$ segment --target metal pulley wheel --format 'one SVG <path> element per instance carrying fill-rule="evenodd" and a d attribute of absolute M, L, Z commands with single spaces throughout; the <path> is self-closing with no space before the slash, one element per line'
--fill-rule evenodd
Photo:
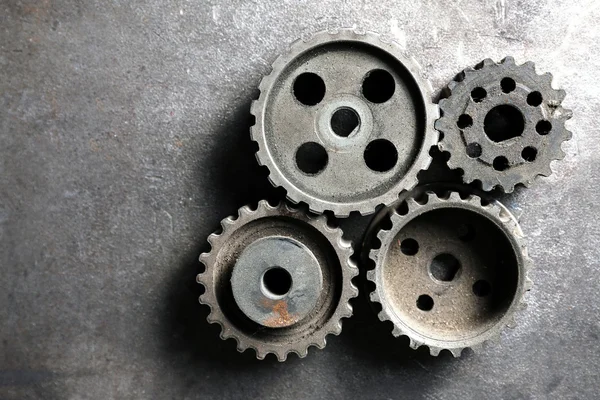
<path fill-rule="evenodd" d="M 269 178 L 273 185 L 286 188 L 288 199 L 295 203 L 304 202 L 315 212 L 331 211 L 338 216 L 347 216 L 355 210 L 363 215 L 372 213 L 378 205 L 393 203 L 402 191 L 411 189 L 417 184 L 417 172 L 428 167 L 431 159 L 428 153 L 431 147 L 437 143 L 438 134 L 432 126 L 438 115 L 437 106 L 431 103 L 431 88 L 424 79 L 417 64 L 403 53 L 397 44 L 385 41 L 373 33 L 360 34 L 350 30 L 341 30 L 335 33 L 321 32 L 307 41 L 301 40 L 294 43 L 288 52 L 275 61 L 272 72 L 260 82 L 260 97 L 252 104 L 251 111 L 256 120 L 251 130 L 252 139 L 258 143 L 257 160 L 269 169 Z"/>
<path fill-rule="evenodd" d="M 208 321 L 222 326 L 222 339 L 235 338 L 239 352 L 249 348 L 254 349 L 258 358 L 262 359 L 269 353 L 274 353 L 281 362 L 292 352 L 302 357 L 307 355 L 309 345 L 324 348 L 326 335 L 341 333 L 341 319 L 351 317 L 352 309 L 348 301 L 358 294 L 351 280 L 359 271 L 350 260 L 352 249 L 350 242 L 343 239 L 341 230 L 328 225 L 325 216 L 314 217 L 284 204 L 273 206 L 262 200 L 255 210 L 247 206 L 240 208 L 238 217 L 229 217 L 222 221 L 222 232 L 210 235 L 208 239 L 212 247 L 210 252 L 201 254 L 200 260 L 207 268 L 197 279 L 207 290 L 200 297 L 200 303 L 209 305 L 211 309 Z"/>
<path fill-rule="evenodd" d="M 445 349 L 457 357 L 465 347 L 475 348 L 499 335 L 502 327 L 514 325 L 514 314 L 522 305 L 523 294 L 532 286 L 527 274 L 531 262 L 527 253 L 522 232 L 513 216 L 497 202 L 486 204 L 477 196 L 460 197 L 458 193 L 453 192 L 444 196 L 428 193 L 418 198 L 410 198 L 391 214 L 391 226 L 381 229 L 377 235 L 378 241 L 368 255 L 375 267 L 367 273 L 367 278 L 376 285 L 370 299 L 381 305 L 380 320 L 393 322 L 393 336 L 406 335 L 410 340 L 410 346 L 415 349 L 423 345 L 428 346 L 433 356 Z"/>

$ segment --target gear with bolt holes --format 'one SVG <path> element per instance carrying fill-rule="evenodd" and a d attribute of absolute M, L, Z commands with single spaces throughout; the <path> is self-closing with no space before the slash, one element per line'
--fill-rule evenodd
<path fill-rule="evenodd" d="M 381 320 L 393 322 L 393 336 L 406 335 L 410 340 L 410 346 L 415 349 L 423 345 L 428 346 L 431 354 L 436 356 L 443 350 L 448 350 L 457 358 L 465 347 L 480 347 L 483 342 L 496 338 L 503 327 L 514 325 L 514 314 L 522 305 L 523 294 L 532 286 L 527 275 L 531 262 L 527 254 L 523 235 L 515 219 L 508 210 L 496 202 L 485 204 L 479 197 L 472 195 L 462 199 L 456 191 L 442 196 L 429 192 L 418 198 L 409 197 L 396 212 L 391 213 L 391 228 L 381 229 L 377 235 L 379 242 L 368 254 L 375 268 L 367 272 L 367 277 L 376 287 L 369 298 L 383 307 L 378 315 Z"/>
<path fill-rule="evenodd" d="M 571 111 L 562 107 L 565 91 L 552 89 L 552 74 L 537 75 L 533 62 L 517 65 L 512 57 L 507 57 L 499 63 L 486 59 L 473 68 L 466 68 L 448 87 L 450 95 L 439 102 L 442 116 L 434 125 L 443 135 L 438 147 L 451 155 L 447 165 L 453 169 L 462 169 L 464 183 L 480 181 L 483 190 L 489 191 L 497 187 L 508 193 L 512 192 L 517 183 L 529 187 L 538 175 L 547 176 L 551 175 L 550 161 L 563 159 L 565 154 L 561 148 L 562 143 L 571 138 L 571 134 L 565 127 L 565 121 L 571 117 Z"/>
<path fill-rule="evenodd" d="M 322 32 L 307 41 L 299 40 L 292 45 L 290 51 L 276 60 L 272 72 L 260 82 L 260 98 L 252 104 L 251 111 L 257 121 L 251 129 L 252 139 L 258 143 L 257 160 L 269 169 L 269 179 L 275 185 L 286 189 L 288 199 L 295 203 L 305 202 L 313 212 L 331 211 L 338 216 L 346 216 L 355 211 L 365 215 L 374 212 L 377 206 L 394 202 L 402 191 L 412 189 L 417 183 L 417 173 L 429 166 L 431 159 L 428 152 L 439 138 L 432 124 L 439 115 L 437 107 L 431 101 L 431 90 L 428 83 L 423 79 L 416 63 L 404 54 L 397 44 L 380 40 L 378 35 L 371 33 L 362 34 L 349 30 L 341 30 L 336 33 Z"/>
<path fill-rule="evenodd" d="M 381 321 L 391 322 L 393 336 L 407 336 L 413 349 L 426 346 L 433 357 L 445 350 L 458 357 L 465 348 L 481 348 L 485 342 L 497 339 L 504 328 L 514 326 L 514 318 L 532 284 L 527 274 L 532 264 L 519 223 L 489 192 L 496 188 L 509 194 L 517 184 L 529 186 L 538 175 L 551 175 L 550 161 L 565 158 L 561 145 L 572 137 L 565 125 L 572 112 L 562 107 L 565 91 L 553 89 L 551 74 L 537 75 L 533 62 L 517 65 L 510 56 L 497 63 L 488 59 L 458 75 L 437 107 L 432 101 L 432 91 L 416 62 L 397 45 L 376 34 L 344 29 L 333 32 L 321 32 L 306 40 L 299 40 L 273 63 L 272 72 L 261 80 L 259 98 L 251 104 L 251 113 L 255 118 L 250 134 L 258 145 L 257 162 L 268 169 L 271 184 L 285 189 L 287 201 L 304 204 L 296 208 L 284 200 L 275 207 L 262 200 L 255 209 L 244 205 L 235 216 L 221 220 L 222 230 L 207 237 L 212 249 L 199 257 L 206 270 L 196 277 L 205 289 L 199 301 L 211 308 L 207 320 L 221 326 L 221 339 L 235 338 L 239 352 L 252 348 L 259 360 L 271 353 L 284 362 L 291 352 L 305 358 L 311 345 L 323 349 L 328 334 L 341 334 L 342 319 L 352 317 L 350 301 L 359 294 L 352 282 L 359 270 L 350 259 L 353 249 L 340 230 L 329 225 L 324 212 L 340 217 L 374 214 L 357 253 L 365 270 L 371 303 Z M 449 155 L 447 166 L 464 174 L 425 184 L 436 169 L 432 167 L 417 186 L 419 172 L 429 168 L 435 146 Z"/>
<path fill-rule="evenodd" d="M 205 293 L 201 295 L 200 302 L 210 306 L 211 310 L 208 320 L 221 326 L 223 339 L 235 338 L 239 352 L 249 348 L 255 349 L 257 358 L 262 359 L 270 352 L 283 362 L 292 351 L 302 357 L 306 356 L 310 346 L 324 348 L 327 334 L 338 335 L 342 330 L 341 319 L 351 317 L 352 309 L 348 301 L 359 293 L 350 280 L 358 274 L 358 269 L 350 260 L 352 245 L 342 238 L 341 230 L 328 225 L 325 215 L 314 217 L 285 204 L 273 206 L 262 200 L 256 209 L 245 206 L 240 208 L 238 216 L 223 219 L 221 233 L 209 235 L 208 240 L 212 247 L 210 251 L 201 255 L 200 260 L 206 267 L 205 272 L 198 275 L 197 281 L 205 287 Z"/>

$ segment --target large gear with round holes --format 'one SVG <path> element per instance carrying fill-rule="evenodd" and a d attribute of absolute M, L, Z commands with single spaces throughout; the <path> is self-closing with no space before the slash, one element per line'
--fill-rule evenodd
<path fill-rule="evenodd" d="M 357 295 L 357 290 L 350 280 L 358 274 L 358 268 L 349 260 L 352 253 L 351 243 L 342 238 L 342 230 L 329 226 L 325 216 L 313 217 L 284 203 L 274 207 L 262 200 L 256 209 L 245 206 L 239 209 L 238 217 L 228 217 L 221 222 L 223 232 L 210 235 L 208 240 L 212 248 L 208 253 L 201 254 L 200 259 L 207 269 L 196 278 L 205 288 L 199 302 L 210 306 L 209 322 L 221 325 L 221 339 L 235 338 L 239 352 L 251 348 L 255 350 L 257 358 L 262 359 L 269 353 L 275 354 L 279 361 L 284 361 L 290 352 L 305 357 L 310 346 L 324 348 L 328 334 L 338 335 L 342 330 L 341 319 L 351 317 L 352 310 L 349 300 Z"/>
<path fill-rule="evenodd" d="M 514 326 L 514 313 L 524 306 L 523 295 L 532 286 L 527 274 L 531 264 L 520 227 L 509 211 L 497 202 L 486 203 L 476 196 L 461 197 L 456 191 L 440 196 L 430 192 L 420 197 L 410 198 L 391 214 L 391 226 L 384 226 L 377 235 L 378 241 L 368 254 L 374 268 L 367 272 L 367 279 L 376 286 L 370 297 L 372 301 L 381 305 L 380 320 L 393 322 L 393 336 L 408 336 L 411 347 L 415 349 L 423 345 L 428 346 L 432 356 L 448 349 L 457 358 L 464 348 L 479 348 L 485 342 L 497 338 L 504 326 Z"/>
<path fill-rule="evenodd" d="M 313 212 L 331 211 L 338 216 L 347 216 L 355 210 L 363 215 L 373 213 L 377 206 L 390 204 L 397 199 L 400 192 L 411 189 L 417 184 L 417 173 L 428 167 L 431 161 L 428 150 L 437 143 L 438 134 L 432 126 L 439 115 L 437 107 L 431 100 L 431 89 L 416 63 L 395 43 L 383 40 L 375 33 L 360 33 L 350 30 L 340 30 L 335 32 L 321 32 L 306 40 L 297 40 L 288 51 L 274 62 L 271 73 L 260 82 L 260 97 L 252 104 L 251 111 L 256 120 L 251 130 L 252 139 L 258 143 L 257 161 L 269 169 L 269 178 L 272 184 L 286 189 L 288 199 L 295 203 L 305 202 Z"/>
<path fill-rule="evenodd" d="M 449 153 L 448 166 L 453 169 L 462 169 L 464 183 L 479 181 L 483 190 L 489 191 L 497 187 L 510 194 L 518 183 L 529 187 L 538 175 L 548 176 L 552 173 L 550 161 L 563 159 L 565 154 L 561 148 L 562 143 L 571 138 L 571 133 L 564 126 L 573 113 L 561 106 L 566 92 L 552 88 L 552 74 L 537 75 L 533 62 L 517 65 L 512 57 L 507 57 L 499 63 L 486 59 L 473 68 L 466 68 L 448 87 L 450 95 L 439 102 L 441 117 L 434 125 L 443 135 L 438 145 L 441 150 Z"/>

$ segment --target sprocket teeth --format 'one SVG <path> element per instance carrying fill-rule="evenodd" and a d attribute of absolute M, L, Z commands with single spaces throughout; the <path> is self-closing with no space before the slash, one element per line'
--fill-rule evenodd
<path fill-rule="evenodd" d="M 377 234 L 382 243 L 380 249 L 370 249 L 367 256 L 375 265 L 375 269 L 371 269 L 366 272 L 367 280 L 376 285 L 374 290 L 368 295 L 371 302 L 381 305 L 381 310 L 377 315 L 380 320 L 393 322 L 392 335 L 395 337 L 406 336 L 409 340 L 409 346 L 413 349 L 417 349 L 422 346 L 427 346 L 432 356 L 438 356 L 441 351 L 447 350 L 455 357 L 460 357 L 465 348 L 472 348 L 479 351 L 485 343 L 496 340 L 499 336 L 502 330 L 512 324 L 514 320 L 514 313 L 519 311 L 518 305 L 522 303 L 523 295 L 531 286 L 531 281 L 527 274 L 532 262 L 527 255 L 526 243 L 521 230 L 516 220 L 505 207 L 496 201 L 484 202 L 482 198 L 473 194 L 462 196 L 457 191 L 450 191 L 440 195 L 435 192 L 424 192 L 428 195 L 421 197 L 427 201 L 416 201 L 413 195 L 405 200 L 408 207 L 408 215 L 400 217 L 395 212 L 396 219 L 392 218 L 392 229 L 388 230 L 380 229 Z M 404 323 L 398 322 L 396 312 L 390 309 L 379 285 L 380 262 L 386 257 L 379 258 L 379 253 L 387 248 L 389 241 L 398 236 L 399 228 L 398 223 L 407 223 L 427 211 L 437 210 L 450 204 L 454 207 L 465 208 L 482 212 L 489 218 L 496 221 L 507 235 L 511 235 L 516 243 L 520 253 L 520 273 L 524 273 L 524 278 L 521 288 L 517 290 L 517 299 L 512 309 L 506 313 L 506 317 L 499 320 L 492 333 L 487 333 L 479 339 L 464 340 L 464 346 L 457 346 L 449 343 L 445 346 L 442 340 L 436 340 L 427 336 L 423 336 L 409 329 L 403 329 Z"/>
<path fill-rule="evenodd" d="M 200 255 L 199 259 L 206 266 L 206 270 L 196 276 L 196 281 L 205 287 L 205 291 L 199 298 L 199 302 L 211 308 L 206 320 L 212 324 L 220 325 L 220 338 L 225 339 L 233 338 L 237 343 L 237 350 L 242 352 L 248 349 L 254 349 L 258 359 L 264 359 L 268 353 L 274 354 L 279 361 L 284 361 L 291 352 L 295 353 L 302 357 L 306 356 L 308 347 L 313 346 L 323 348 L 326 342 L 325 337 L 330 334 L 337 335 L 341 332 L 342 319 L 352 316 L 352 308 L 349 301 L 358 295 L 358 291 L 350 280 L 358 274 L 358 269 L 350 258 L 353 252 L 351 243 L 343 239 L 342 231 L 329 225 L 326 217 L 322 215 L 311 215 L 296 207 L 284 202 L 274 205 L 265 200 L 260 200 L 255 207 L 245 206 L 238 208 L 238 216 L 234 218 L 228 217 L 222 221 L 222 232 L 217 235 L 213 234 L 209 236 L 211 251 Z M 296 340 L 284 347 L 280 344 L 257 339 L 238 329 L 223 312 L 219 305 L 218 294 L 214 286 L 218 283 L 213 264 L 223 257 L 217 257 L 221 248 L 241 226 L 270 217 L 297 219 L 315 228 L 331 243 L 342 266 L 341 275 L 343 279 L 341 290 L 341 296 L 333 314 L 325 322 L 321 328 L 315 330 L 310 336 Z"/>
<path fill-rule="evenodd" d="M 255 118 L 255 122 L 251 129 L 251 139 L 257 143 L 259 148 L 255 155 L 259 164 L 269 170 L 268 179 L 272 186 L 284 188 L 289 202 L 307 204 L 311 212 L 320 213 L 331 211 L 336 217 L 348 217 L 354 210 L 362 215 L 372 214 L 380 204 L 388 205 L 397 200 L 399 193 L 412 189 L 418 184 L 417 173 L 428 168 L 432 161 L 428 153 L 429 149 L 437 144 L 438 134 L 433 128 L 433 123 L 440 115 L 438 107 L 432 101 L 432 86 L 424 77 L 423 72 L 414 59 L 406 55 L 403 49 L 392 41 L 382 40 L 380 35 L 360 29 L 339 29 L 334 32 L 322 31 L 303 37 L 291 44 L 287 52 L 282 54 L 273 62 L 271 72 L 264 77 L 259 85 L 260 95 L 251 105 L 251 113 Z M 424 113 L 426 118 L 422 148 L 407 173 L 386 191 L 366 200 L 357 200 L 338 202 L 326 200 L 295 185 L 280 167 L 268 149 L 267 137 L 265 133 L 267 99 L 281 72 L 292 62 L 315 46 L 320 46 L 330 41 L 362 41 L 370 45 L 383 48 L 387 52 L 396 56 L 419 84 L 419 93 L 424 99 Z"/>
<path fill-rule="evenodd" d="M 450 90 L 449 96 L 440 102 L 441 117 L 434 123 L 435 129 L 444 134 L 437 147 L 443 152 L 449 154 L 447 164 L 450 169 L 461 171 L 463 182 L 467 184 L 479 181 L 483 191 L 491 191 L 498 188 L 505 193 L 513 193 L 515 185 L 527 183 L 546 172 L 546 166 L 550 161 L 562 159 L 561 143 L 572 138 L 564 124 L 569 118 L 569 111 L 564 109 L 561 104 L 565 97 L 565 90 L 552 88 L 552 74 L 538 74 L 532 61 L 518 66 L 511 56 L 505 58 L 498 64 L 489 59 L 484 60 L 474 68 L 467 68 L 463 71 L 465 79 L 459 82 L 453 81 L 449 84 Z M 475 141 L 483 147 L 482 156 L 473 158 L 469 157 L 465 148 L 466 144 L 460 129 L 456 124 L 457 113 L 466 106 L 478 119 L 477 127 L 483 126 L 482 119 L 487 109 L 472 102 L 471 91 L 474 87 L 486 87 L 495 85 L 503 80 L 507 75 L 522 84 L 501 96 L 509 96 L 503 101 L 509 104 L 518 104 L 518 108 L 524 113 L 530 113 L 533 121 L 548 119 L 552 125 L 552 135 L 533 135 L 539 143 L 532 145 L 538 150 L 534 160 L 511 159 L 510 169 L 497 170 L 493 163 L 499 156 L 509 156 L 503 151 L 506 146 L 500 147 L 487 139 L 482 127 L 476 131 L 470 130 L 469 142 Z M 532 108 L 529 102 L 529 94 L 535 91 L 542 94 L 543 103 Z M 521 142 L 526 139 L 520 138 L 511 141 L 511 146 L 532 146 Z M 527 123 L 524 129 L 537 131 L 536 122 Z M 525 134 L 521 137 L 531 137 Z"/>

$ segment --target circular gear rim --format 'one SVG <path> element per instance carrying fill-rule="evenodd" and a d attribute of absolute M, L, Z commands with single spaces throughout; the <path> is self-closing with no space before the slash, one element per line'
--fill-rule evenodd
<path fill-rule="evenodd" d="M 220 338 L 224 340 L 232 338 L 237 342 L 237 350 L 241 353 L 248 349 L 254 349 L 257 359 L 262 360 L 269 354 L 274 354 L 280 362 L 285 361 L 290 353 L 295 353 L 301 358 L 307 357 L 309 347 L 316 347 L 322 350 L 326 345 L 326 336 L 331 335 L 339 335 L 342 330 L 342 319 L 352 317 L 353 309 L 349 301 L 358 296 L 358 290 L 351 280 L 358 275 L 358 268 L 350 258 L 353 253 L 352 243 L 342 238 L 342 229 L 332 227 L 328 223 L 325 215 L 313 216 L 284 202 L 272 206 L 267 200 L 261 200 L 255 209 L 247 205 L 239 208 L 237 215 L 227 217 L 221 221 L 222 232 L 209 235 L 207 240 L 211 247 L 210 251 L 201 254 L 199 260 L 205 267 L 205 271 L 197 275 L 196 282 L 204 286 L 205 292 L 199 296 L 199 303 L 206 305 L 211 309 L 206 320 L 211 324 L 217 324 L 221 327 Z M 329 319 L 318 329 L 294 343 L 269 343 L 256 341 L 249 335 L 241 331 L 231 324 L 220 308 L 215 290 L 215 277 L 210 273 L 211 267 L 216 261 L 221 247 L 238 228 L 256 220 L 270 217 L 283 217 L 296 219 L 306 223 L 318 230 L 331 245 L 340 262 L 342 283 L 341 291 L 338 303 Z"/>
<path fill-rule="evenodd" d="M 302 202 L 308 205 L 310 211 L 319 214 L 330 210 L 336 217 L 347 217 L 352 212 L 357 212 L 364 216 L 372 214 L 380 204 L 388 205 L 397 200 L 400 193 L 413 189 L 418 183 L 417 173 L 428 168 L 432 161 L 429 151 L 439 141 L 439 132 L 433 127 L 440 114 L 438 106 L 432 101 L 433 89 L 416 60 L 405 52 L 397 43 L 371 31 L 360 31 L 348 28 L 316 32 L 311 38 L 300 38 L 290 45 L 287 52 L 279 56 L 271 66 L 271 72 L 263 77 L 259 85 L 260 97 L 252 102 L 250 111 L 256 120 L 250 128 L 251 139 L 258 144 L 256 159 L 261 166 L 267 167 L 269 181 L 275 187 L 285 188 L 287 200 L 295 204 Z M 368 44 L 378 48 L 382 48 L 400 62 L 412 76 L 423 100 L 424 124 L 423 144 L 414 161 L 405 175 L 385 193 L 373 198 L 359 202 L 337 203 L 317 199 L 305 193 L 292 184 L 284 175 L 270 156 L 267 146 L 263 119 L 267 102 L 267 95 L 273 87 L 281 71 L 300 54 L 318 45 L 336 41 L 354 41 Z"/>
<path fill-rule="evenodd" d="M 459 169 L 463 171 L 462 179 L 465 184 L 479 182 L 483 191 L 490 191 L 497 187 L 505 193 L 512 193 L 516 185 L 521 184 L 529 188 L 538 176 L 548 177 L 552 174 L 551 161 L 562 160 L 566 155 L 562 148 L 562 144 L 572 138 L 572 133 L 566 128 L 565 124 L 572 116 L 572 111 L 561 106 L 567 93 L 562 89 L 553 89 L 552 84 L 553 77 L 551 73 L 538 74 L 534 63 L 530 61 L 517 65 L 513 57 L 507 56 L 498 63 L 488 58 L 473 67 L 466 68 L 451 81 L 447 88 L 447 97 L 439 101 L 441 116 L 435 123 L 435 128 L 443 134 L 438 144 L 440 150 L 450 154 L 447 164 L 450 169 Z M 529 173 L 516 174 L 514 179 L 510 179 L 508 172 L 511 168 L 501 171 L 495 170 L 492 165 L 479 161 L 479 157 L 471 158 L 466 153 L 466 143 L 460 128 L 456 124 L 454 118 L 449 118 L 453 110 L 453 96 L 465 96 L 471 101 L 470 93 L 463 93 L 470 90 L 470 84 L 477 80 L 491 69 L 500 67 L 509 72 L 517 79 L 525 75 L 536 79 L 537 88 L 530 88 L 541 93 L 544 99 L 549 98 L 547 107 L 551 112 L 545 112 L 548 120 L 552 121 L 552 134 L 557 137 L 546 142 L 550 145 L 543 146 L 544 151 L 538 151 L 535 161 L 527 163 Z M 490 140 L 482 130 L 477 133 L 483 140 Z M 462 114 L 464 100 L 460 105 Z"/>
<path fill-rule="evenodd" d="M 438 356 L 442 350 L 447 350 L 455 357 L 459 357 L 465 348 L 470 348 L 475 351 L 481 350 L 486 343 L 499 341 L 501 333 L 506 327 L 512 328 L 516 327 L 515 314 L 527 306 L 523 296 L 533 287 L 533 283 L 529 276 L 529 272 L 533 267 L 533 262 L 528 254 L 525 237 L 516 219 L 507 208 L 497 201 L 486 203 L 479 196 L 471 194 L 463 198 L 457 192 L 451 191 L 446 196 L 440 196 L 432 192 L 427 192 L 417 201 L 414 197 L 410 197 L 404 202 L 408 207 L 407 214 L 401 215 L 395 209 L 391 216 L 392 226 L 389 230 L 380 229 L 376 236 L 381 244 L 378 248 L 372 248 L 369 252 L 369 260 L 375 267 L 367 271 L 367 280 L 376 287 L 369 295 L 370 302 L 381 305 L 381 311 L 377 314 L 380 321 L 388 321 L 393 324 L 392 335 L 396 337 L 405 336 L 409 339 L 409 347 L 415 350 L 422 346 L 427 346 L 431 356 Z M 382 293 L 381 287 L 378 261 L 385 243 L 393 239 L 404 226 L 396 227 L 403 221 L 408 222 L 423 213 L 452 205 L 483 214 L 497 224 L 505 233 L 512 232 L 512 236 L 507 234 L 515 250 L 520 249 L 517 255 L 520 259 L 519 268 L 519 283 L 513 301 L 502 318 L 492 327 L 481 334 L 468 339 L 453 341 L 428 338 L 409 329 L 403 329 L 394 321 L 401 321 L 387 305 L 385 293 Z"/>

